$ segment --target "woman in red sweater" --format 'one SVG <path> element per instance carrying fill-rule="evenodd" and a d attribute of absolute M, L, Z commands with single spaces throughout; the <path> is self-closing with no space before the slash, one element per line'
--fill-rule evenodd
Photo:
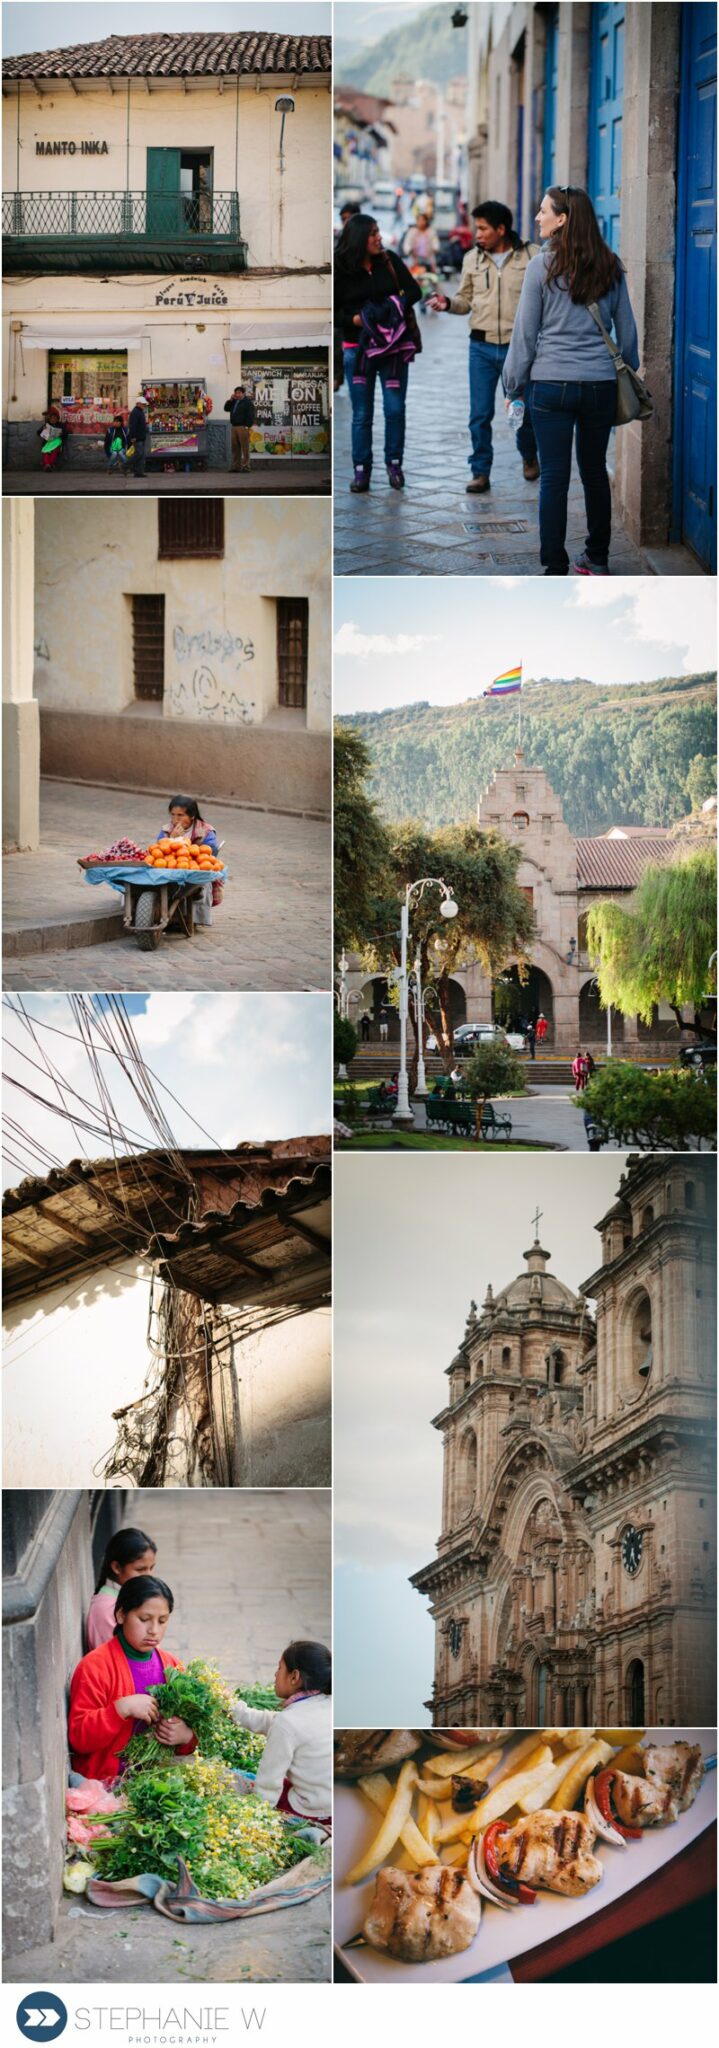
<path fill-rule="evenodd" d="M 189 1754 L 196 1746 L 196 1739 L 188 1725 L 177 1717 L 164 1717 L 148 1688 L 163 1684 L 166 1667 L 180 1668 L 178 1660 L 160 1647 L 174 1604 L 172 1592 L 162 1579 L 146 1576 L 129 1579 L 120 1589 L 115 1605 L 115 1630 L 111 1639 L 86 1655 L 76 1668 L 71 1683 L 68 1730 L 73 1772 L 111 1784 L 123 1773 L 123 1752 L 135 1732 L 145 1725 L 152 1725 L 157 1739 L 180 1754 Z"/>

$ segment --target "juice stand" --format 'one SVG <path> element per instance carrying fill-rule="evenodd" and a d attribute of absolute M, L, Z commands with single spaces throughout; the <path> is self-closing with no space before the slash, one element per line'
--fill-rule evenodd
<path fill-rule="evenodd" d="M 147 460 L 182 466 L 193 464 L 204 465 L 207 460 L 207 421 L 212 410 L 212 402 L 204 379 L 143 380 L 141 388 L 148 401 L 149 442 Z"/>

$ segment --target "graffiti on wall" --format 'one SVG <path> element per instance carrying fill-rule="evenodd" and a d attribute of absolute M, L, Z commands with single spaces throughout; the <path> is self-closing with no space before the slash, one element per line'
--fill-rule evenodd
<path fill-rule="evenodd" d="M 208 628 L 194 634 L 182 625 L 175 625 L 173 633 L 173 650 L 180 673 L 172 680 L 169 695 L 169 710 L 171 716 L 217 721 L 255 723 L 257 702 L 242 694 L 235 680 L 236 673 L 255 659 L 254 643 L 226 630 L 218 631 Z"/>

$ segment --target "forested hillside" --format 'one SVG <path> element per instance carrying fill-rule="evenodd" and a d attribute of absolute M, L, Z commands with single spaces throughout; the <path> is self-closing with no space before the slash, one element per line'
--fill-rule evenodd
<path fill-rule="evenodd" d="M 409 17 L 406 22 L 391 29 L 369 47 L 348 58 L 340 43 L 340 57 L 335 59 L 335 76 L 340 84 L 353 84 L 363 90 L 383 96 L 390 94 L 393 82 L 400 77 L 431 79 L 440 86 L 465 73 L 467 64 L 467 29 L 453 29 L 451 21 L 452 8 L 442 0 L 438 3 L 417 13 L 408 11 Z"/>
<path fill-rule="evenodd" d="M 592 836 L 618 823 L 671 826 L 707 794 L 712 785 L 705 763 L 715 761 L 716 676 L 706 674 L 602 688 L 580 679 L 529 681 L 523 691 L 523 740 L 526 762 L 542 767 L 562 800 L 566 821 L 576 836 Z M 427 825 L 440 825 L 473 817 L 478 797 L 496 770 L 511 764 L 517 739 L 517 697 L 502 701 L 474 699 L 445 708 L 422 703 L 378 713 L 355 713 L 348 721 L 363 733 L 375 765 L 373 790 L 387 819 L 421 818 Z"/>

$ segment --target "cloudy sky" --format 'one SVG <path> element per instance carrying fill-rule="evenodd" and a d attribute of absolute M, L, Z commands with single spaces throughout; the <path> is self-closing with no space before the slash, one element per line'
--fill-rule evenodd
<path fill-rule="evenodd" d="M 339 1157 L 335 1166 L 335 1560 L 336 1713 L 338 1725 L 422 1725 L 433 1674 L 433 1629 L 425 1599 L 408 1585 L 409 1574 L 433 1558 L 440 1527 L 442 1460 L 441 1437 L 430 1425 L 447 1398 L 444 1372 L 461 1340 L 471 1298 L 481 1302 L 489 1280 L 497 1290 L 525 1269 L 523 1257 L 535 1234 L 530 1220 L 539 1203 L 541 1244 L 551 1253 L 551 1270 L 576 1291 L 600 1262 L 596 1225 L 615 1196 L 625 1159 L 616 1153 L 610 1156 L 475 1157 Z"/>
<path fill-rule="evenodd" d="M 713 670 L 716 663 L 716 598 L 712 579 L 570 579 L 564 584 L 510 576 L 478 580 L 427 578 L 404 583 L 386 579 L 340 579 L 335 582 L 335 708 L 339 714 L 394 707 L 421 701 L 446 705 L 478 696 L 499 672 L 523 662 L 525 677 L 586 678 L 599 684 L 643 682 L 669 675 Z"/>
<path fill-rule="evenodd" d="M 193 1147 L 208 1142 L 190 1119 L 194 1116 L 219 1146 L 328 1131 L 331 1007 L 326 996 L 307 994 L 174 994 L 124 997 L 141 1051 L 149 1067 L 178 1100 L 160 1096 L 178 1142 Z M 23 1082 L 51 1103 L 60 1101 L 59 1089 L 29 1062 L 47 1056 L 84 1101 L 97 1103 L 97 1092 L 66 996 L 31 995 L 4 999 L 5 1075 Z M 24 1125 L 27 1135 L 64 1163 L 83 1154 L 94 1157 L 107 1148 L 77 1134 L 71 1125 L 6 1083 L 5 1113 Z M 122 1119 L 149 1147 L 158 1142 L 113 1055 L 102 1055 L 105 1076 Z M 16 1010 L 20 1001 L 39 1030 L 39 1052 Z M 23 1173 L 5 1163 L 4 1186 L 16 1184 Z"/>
<path fill-rule="evenodd" d="M 216 4 L 216 0 L 179 0 L 179 5 L 173 0 L 128 0 L 128 5 L 119 0 L 76 0 L 74 5 L 61 0 L 22 0 L 22 4 L 7 0 L 2 9 L 4 56 L 10 56 L 94 41 L 115 34 L 205 31 L 229 32 L 262 27 L 269 32 L 314 34 L 331 33 L 331 0 L 261 0 L 261 4 Z"/>

